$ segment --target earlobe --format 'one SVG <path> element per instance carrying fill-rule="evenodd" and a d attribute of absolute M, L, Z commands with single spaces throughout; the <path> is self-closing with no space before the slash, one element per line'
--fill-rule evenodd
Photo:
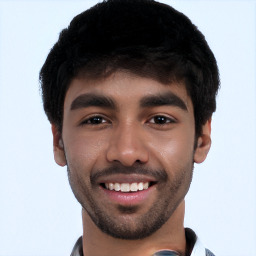
<path fill-rule="evenodd" d="M 52 124 L 53 143 L 53 147 L 54 157 L 56 163 L 61 166 L 65 166 L 66 165 L 66 161 L 64 149 L 64 145 L 62 140 L 61 135 L 56 126 L 57 125 Z"/>
<path fill-rule="evenodd" d="M 197 163 L 202 163 L 206 158 L 211 146 L 211 120 L 210 118 L 202 128 L 202 134 L 198 137 L 197 142 L 197 146 L 195 150 L 194 157 L 194 162 Z"/>

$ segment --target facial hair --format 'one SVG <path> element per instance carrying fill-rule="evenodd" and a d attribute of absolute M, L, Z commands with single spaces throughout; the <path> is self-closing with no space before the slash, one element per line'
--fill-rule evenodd
<path fill-rule="evenodd" d="M 168 220 L 185 196 L 190 186 L 193 170 L 193 161 L 173 172 L 176 174 L 170 178 L 168 175 L 166 170 L 162 169 L 157 170 L 144 167 L 142 164 L 137 163 L 131 167 L 127 167 L 120 164 L 114 164 L 106 169 L 94 171 L 94 172 L 90 174 L 90 182 L 86 182 L 83 178 L 79 176 L 77 171 L 73 167 L 67 166 L 69 180 L 71 187 L 76 198 L 83 208 L 88 214 L 97 227 L 103 232 L 113 237 L 121 239 L 132 240 L 142 239 L 151 235 L 159 229 Z M 157 189 L 160 195 L 147 212 L 141 215 L 136 214 L 139 206 L 125 206 L 119 205 L 118 208 L 119 214 L 125 216 L 121 221 L 109 211 L 100 204 L 94 196 L 93 192 L 95 186 L 99 186 L 97 183 L 98 178 L 110 175 L 113 174 L 144 174 L 153 176 L 157 181 Z"/>

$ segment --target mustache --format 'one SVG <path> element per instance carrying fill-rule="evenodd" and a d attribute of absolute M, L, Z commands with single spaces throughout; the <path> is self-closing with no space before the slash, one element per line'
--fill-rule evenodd
<path fill-rule="evenodd" d="M 154 169 L 147 167 L 138 165 L 130 166 L 116 165 L 114 165 L 107 168 L 102 169 L 95 172 L 91 173 L 90 178 L 91 184 L 97 184 L 97 180 L 102 177 L 111 175 L 116 174 L 125 174 L 127 175 L 132 174 L 145 175 L 154 177 L 158 182 L 165 182 L 168 178 L 167 172 L 163 169 Z"/>

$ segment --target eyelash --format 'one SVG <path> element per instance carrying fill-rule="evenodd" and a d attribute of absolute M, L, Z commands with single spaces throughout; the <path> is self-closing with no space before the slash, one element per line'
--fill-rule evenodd
<path fill-rule="evenodd" d="M 171 124 L 176 123 L 176 120 L 174 118 L 168 117 L 164 115 L 156 115 L 152 117 L 151 117 L 148 122 L 154 125 L 161 126 L 163 126 Z M 154 120 L 154 122 L 149 122 L 152 120 Z M 159 120 L 160 122 L 161 123 L 157 123 Z M 161 122 L 162 120 L 163 122 L 162 124 Z M 158 119 L 158 120 L 155 119 L 159 118 Z"/>
<path fill-rule="evenodd" d="M 82 126 L 85 125 L 97 125 L 104 124 L 108 122 L 103 116 L 99 115 L 94 115 L 96 116 L 92 116 L 82 121 L 80 125 Z M 99 119 L 102 120 L 98 123 L 97 123 L 99 120 Z M 96 121 L 96 123 L 92 123 L 95 121 Z M 104 122 L 101 121 L 104 120 Z M 94 121 L 93 120 L 94 118 Z"/>
<path fill-rule="evenodd" d="M 169 124 L 176 123 L 176 121 L 174 118 L 168 117 L 164 115 L 154 115 L 156 116 L 152 116 L 147 122 L 154 125 L 161 126 L 167 125 Z M 80 125 L 82 126 L 85 125 L 99 125 L 108 123 L 108 120 L 104 117 L 100 115 L 94 115 L 96 116 L 92 116 L 82 121 Z M 158 123 L 156 122 L 160 122 L 161 123 Z M 153 121 L 153 122 L 151 121 L 152 119 Z M 157 119 L 158 117 L 158 121 Z"/>

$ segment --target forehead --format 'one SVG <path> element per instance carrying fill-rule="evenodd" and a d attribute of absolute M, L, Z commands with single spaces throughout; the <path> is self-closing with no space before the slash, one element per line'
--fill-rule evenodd
<path fill-rule="evenodd" d="M 142 98 L 157 95 L 164 95 L 170 93 L 180 98 L 185 104 L 188 109 L 193 109 L 192 102 L 188 94 L 184 83 L 180 82 L 175 82 L 168 84 L 164 84 L 160 82 L 150 78 L 138 76 L 131 73 L 125 72 L 116 72 L 106 78 L 94 79 L 81 78 L 77 78 L 73 79 L 68 90 L 66 94 L 64 105 L 64 109 L 71 106 L 74 100 L 81 95 L 86 94 L 104 95 L 112 99 L 118 104 L 135 104 L 141 100 Z"/>

